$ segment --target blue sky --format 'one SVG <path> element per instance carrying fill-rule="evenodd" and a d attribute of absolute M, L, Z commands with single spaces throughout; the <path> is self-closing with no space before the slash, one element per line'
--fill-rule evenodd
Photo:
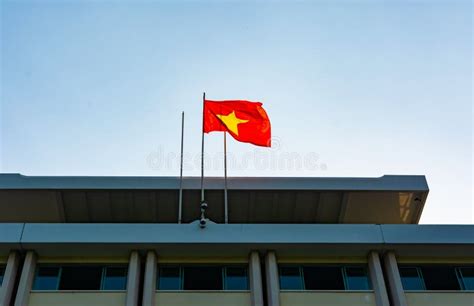
<path fill-rule="evenodd" d="M 202 91 L 211 99 L 246 99 L 263 102 L 271 121 L 275 147 L 270 150 L 228 140 L 229 176 L 335 176 L 376 177 L 386 174 L 422 174 L 427 176 L 430 190 L 421 223 L 472 223 L 474 219 L 472 188 L 472 1 L 224 1 L 1 1 L 0 171 L 36 175 L 179 175 L 180 112 L 185 111 L 185 175 L 199 175 Z M 206 135 L 207 175 L 222 175 L 222 133 Z"/>

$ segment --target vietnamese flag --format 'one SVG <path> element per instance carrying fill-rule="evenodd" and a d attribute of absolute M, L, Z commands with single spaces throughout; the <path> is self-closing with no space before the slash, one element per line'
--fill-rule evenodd
<path fill-rule="evenodd" d="M 203 132 L 208 133 L 214 131 L 221 131 L 228 132 L 236 141 L 251 143 L 255 145 L 266 147 L 271 147 L 271 126 L 270 121 L 265 111 L 262 107 L 262 103 L 242 100 L 232 100 L 220 101 L 204 100 L 203 127 Z"/>

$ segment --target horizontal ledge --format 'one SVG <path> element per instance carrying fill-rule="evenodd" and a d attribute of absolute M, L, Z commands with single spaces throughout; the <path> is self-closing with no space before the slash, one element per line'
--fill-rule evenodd
<path fill-rule="evenodd" d="M 201 229 L 197 223 L 183 224 L 72 224 L 50 223 L 12 223 L 0 224 L 0 245 L 20 244 L 24 246 L 41 244 L 66 245 L 74 244 L 79 245 L 85 244 L 90 245 L 104 244 L 125 245 L 161 245 L 207 245 L 244 244 L 251 245 L 260 244 L 268 246 L 275 245 L 350 244 L 360 244 L 393 246 L 400 245 L 467 245 L 474 246 L 474 225 L 385 225 L 363 224 L 217 224 L 209 222 L 205 229 Z"/>
<path fill-rule="evenodd" d="M 417 191 L 428 192 L 429 190 L 425 176 L 419 175 L 385 175 L 380 177 L 368 178 L 334 177 L 228 177 L 228 189 L 241 190 L 301 190 L 354 191 Z M 81 176 L 24 176 L 20 174 L 0 174 L 0 189 L 50 189 L 54 190 L 71 189 L 87 189 L 94 190 L 101 189 L 110 190 L 145 189 L 155 190 L 164 189 L 179 189 L 180 184 L 179 177 L 131 177 Z M 220 177 L 206 177 L 204 181 L 205 189 L 224 189 L 224 179 Z M 200 190 L 200 177 L 183 177 L 183 189 Z"/>

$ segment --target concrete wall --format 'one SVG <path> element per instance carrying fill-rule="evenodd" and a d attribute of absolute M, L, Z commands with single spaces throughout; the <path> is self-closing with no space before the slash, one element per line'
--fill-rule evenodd
<path fill-rule="evenodd" d="M 126 293 L 124 292 L 112 292 L 90 291 L 86 292 L 82 291 L 68 291 L 66 292 L 31 292 L 29 299 L 28 306 L 86 306 L 118 306 L 125 305 Z"/>
<path fill-rule="evenodd" d="M 312 306 L 316 305 L 333 306 L 345 306 L 349 305 L 354 306 L 376 306 L 375 297 L 373 292 L 332 292 L 318 292 L 312 291 L 296 292 L 284 291 L 280 293 L 280 306 Z"/>
<path fill-rule="evenodd" d="M 408 305 L 411 306 L 474 306 L 474 292 L 454 292 L 442 291 L 440 292 L 407 292 L 405 293 Z"/>
<path fill-rule="evenodd" d="M 233 306 L 251 306 L 251 297 L 250 292 L 234 292 L 230 291 L 226 292 L 206 291 L 193 292 L 189 291 L 185 292 L 182 291 L 178 292 L 157 292 L 155 298 L 156 306 L 206 306 L 212 305 Z"/>

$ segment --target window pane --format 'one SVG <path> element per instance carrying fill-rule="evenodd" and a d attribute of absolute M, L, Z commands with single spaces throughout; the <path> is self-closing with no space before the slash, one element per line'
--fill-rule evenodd
<path fill-rule="evenodd" d="M 323 266 L 319 267 L 304 267 L 303 269 L 305 288 L 308 290 L 344 290 L 344 286 L 342 272 L 341 267 L 334 267 Z"/>
<path fill-rule="evenodd" d="M 222 281 L 222 267 L 183 267 L 184 279 L 184 290 L 223 290 Z"/>
<path fill-rule="evenodd" d="M 369 280 L 368 277 L 366 269 L 362 267 L 346 267 L 345 269 L 346 281 L 346 290 L 370 290 Z"/>
<path fill-rule="evenodd" d="M 159 290 L 181 290 L 181 285 L 180 268 L 178 267 L 162 267 L 164 268 L 160 268 L 159 272 L 158 287 Z"/>
<path fill-rule="evenodd" d="M 100 290 L 101 281 L 102 275 L 102 267 L 98 266 L 67 266 L 62 268 L 59 290 Z"/>
<path fill-rule="evenodd" d="M 227 267 L 226 269 L 225 286 L 225 290 L 248 290 L 248 283 L 247 270 L 246 268 L 238 267 Z"/>
<path fill-rule="evenodd" d="M 420 275 L 419 274 L 418 268 L 406 267 L 401 267 L 399 270 L 402 283 L 404 291 L 405 290 L 425 290 L 424 285 Z"/>
<path fill-rule="evenodd" d="M 103 290 L 125 290 L 126 288 L 127 275 L 127 271 L 125 267 L 106 267 L 102 287 Z"/>
<path fill-rule="evenodd" d="M 2 285 L 5 271 L 5 268 L 1 267 L 0 268 L 0 288 Z"/>
<path fill-rule="evenodd" d="M 280 267 L 280 288 L 284 290 L 302 290 L 304 289 L 299 267 Z"/>
<path fill-rule="evenodd" d="M 463 284 L 464 290 L 474 290 L 474 267 L 471 267 L 467 268 L 461 268 L 459 269 L 461 273 Z"/>
<path fill-rule="evenodd" d="M 427 290 L 460 290 L 460 285 L 457 278 L 454 267 L 444 266 L 426 266 L 421 268 L 425 285 Z"/>
<path fill-rule="evenodd" d="M 57 290 L 59 275 L 59 267 L 39 267 L 35 276 L 34 282 L 33 285 L 33 290 Z"/>

